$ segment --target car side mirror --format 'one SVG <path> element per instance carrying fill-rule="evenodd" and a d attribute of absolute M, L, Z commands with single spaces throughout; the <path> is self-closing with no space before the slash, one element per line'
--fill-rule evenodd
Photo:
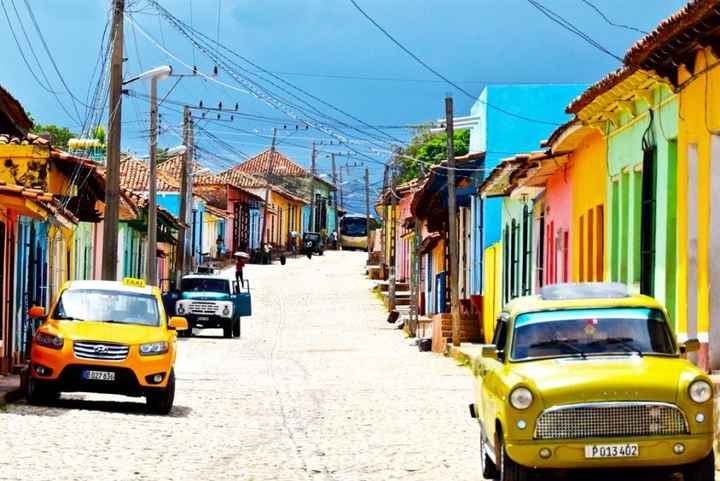
<path fill-rule="evenodd" d="M 183 317 L 178 316 L 174 316 L 170 318 L 168 324 L 168 328 L 180 331 L 181 330 L 186 330 L 189 328 L 187 319 Z"/>
<path fill-rule="evenodd" d="M 34 306 L 28 309 L 28 317 L 31 318 L 41 318 L 45 317 L 45 308 L 41 306 Z"/>
<path fill-rule="evenodd" d="M 690 339 L 681 344 L 680 349 L 682 353 L 690 353 L 699 351 L 701 346 L 699 339 Z"/>
<path fill-rule="evenodd" d="M 486 345 L 481 347 L 481 357 L 486 359 L 499 360 L 499 354 L 496 345 Z"/>

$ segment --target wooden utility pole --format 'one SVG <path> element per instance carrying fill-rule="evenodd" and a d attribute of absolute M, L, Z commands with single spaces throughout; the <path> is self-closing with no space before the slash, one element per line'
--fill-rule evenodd
<path fill-rule="evenodd" d="M 188 254 L 189 248 L 192 241 L 188 237 L 192 230 L 190 223 L 189 214 L 191 210 L 191 192 L 192 188 L 190 178 L 191 170 L 190 166 L 192 153 L 191 139 L 192 125 L 192 120 L 189 106 L 184 106 L 183 117 L 183 142 L 186 147 L 186 150 L 182 157 L 181 172 L 180 201 L 180 207 L 179 218 L 182 225 L 178 232 L 178 244 L 176 252 L 175 266 L 176 278 L 176 288 L 179 288 L 181 279 L 183 274 L 188 272 L 189 255 Z"/>
<path fill-rule="evenodd" d="M 397 229 L 396 222 L 397 198 L 395 192 L 396 178 L 395 168 L 393 164 L 390 171 L 390 187 L 391 207 L 388 222 L 390 225 L 390 243 L 389 250 L 390 254 L 389 267 L 389 286 L 388 288 L 389 310 L 394 311 L 396 307 L 396 271 L 395 267 L 396 261 L 396 233 Z"/>
<path fill-rule="evenodd" d="M 157 127 L 157 79 L 152 77 L 150 96 L 151 97 L 150 120 L 149 171 L 148 202 L 148 223 L 147 242 L 146 265 L 146 283 L 149 285 L 157 285 L 157 194 L 156 163 Z"/>
<path fill-rule="evenodd" d="M 420 218 L 416 215 L 414 219 L 414 243 L 413 248 L 412 277 L 412 298 L 410 332 L 417 337 L 417 329 L 419 321 L 419 312 L 421 273 L 420 248 L 422 237 Z M 424 178 L 424 173 L 423 164 L 419 162 L 419 178 Z"/>
<path fill-rule="evenodd" d="M 460 325 L 459 310 L 458 273 L 459 268 L 458 253 L 458 230 L 456 212 L 455 173 L 454 143 L 453 140 L 454 131 L 453 106 L 453 98 L 448 95 L 445 99 L 446 119 L 447 149 L 448 205 L 449 254 L 450 258 L 449 275 L 452 324 L 452 342 L 454 346 L 460 346 Z"/>
<path fill-rule="evenodd" d="M 370 206 L 369 181 L 369 172 L 368 168 L 365 168 L 365 173 L 364 177 L 365 183 L 365 194 L 366 226 L 367 245 L 367 249 L 368 255 L 372 252 L 371 239 L 371 229 Z"/>
<path fill-rule="evenodd" d="M 316 232 L 315 220 L 320 213 L 316 212 L 317 208 L 317 204 L 315 200 L 315 178 L 317 175 L 317 155 L 316 144 L 314 141 L 312 144 L 311 168 L 311 172 L 313 179 L 311 180 L 310 197 L 311 207 L 310 211 L 309 228 L 310 232 Z"/>
<path fill-rule="evenodd" d="M 339 182 L 340 202 L 340 208 L 344 210 L 344 204 L 343 183 L 343 177 L 342 168 L 340 168 L 339 175 Z"/>
<path fill-rule="evenodd" d="M 385 196 L 387 192 L 388 184 L 388 176 L 389 168 L 386 164 L 384 171 L 383 183 L 382 198 L 382 220 L 383 224 L 382 231 L 381 242 L 382 264 L 388 265 L 388 258 L 386 257 L 387 249 L 387 240 L 389 233 L 388 223 L 387 208 L 385 200 Z M 383 272 L 383 278 L 384 276 L 384 270 Z"/>
<path fill-rule="evenodd" d="M 265 204 L 263 213 L 261 235 L 261 252 L 263 252 L 264 246 L 267 240 L 266 237 L 266 231 L 268 211 L 270 201 L 271 185 L 270 181 L 272 174 L 272 169 L 276 145 L 276 139 L 277 129 L 273 127 L 271 146 L 266 174 L 266 181 Z"/>
<path fill-rule="evenodd" d="M 119 217 L 121 137 L 122 102 L 123 53 L 124 31 L 124 0 L 113 0 L 113 19 L 111 36 L 113 45 L 112 50 L 110 78 L 108 134 L 104 217 L 103 228 L 103 244 L 101 276 L 103 280 L 117 280 Z"/>
<path fill-rule="evenodd" d="M 333 193 L 334 197 L 335 224 L 335 234 L 339 244 L 340 235 L 339 230 L 338 200 L 337 190 L 338 188 L 336 172 L 336 167 L 335 154 L 333 153 L 331 154 L 332 168 L 332 178 L 335 189 Z"/>

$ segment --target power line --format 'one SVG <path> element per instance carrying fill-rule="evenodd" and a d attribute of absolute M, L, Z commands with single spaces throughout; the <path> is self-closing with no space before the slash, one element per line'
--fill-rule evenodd
<path fill-rule="evenodd" d="M 622 63 L 623 63 L 623 58 L 614 53 L 590 37 L 590 36 L 566 19 L 536 0 L 527 0 L 530 4 L 550 20 L 579 37 L 592 46 Z"/>
<path fill-rule="evenodd" d="M 561 125 L 559 123 L 536 119 L 512 112 L 494 105 L 490 103 L 478 98 L 478 95 L 474 95 L 469 92 L 454 82 L 432 67 L 409 49 L 398 40 L 376 21 L 366 11 L 361 8 L 355 0 L 349 0 L 354 7 L 369 21 L 389 39 L 397 46 L 426 69 L 453 87 L 473 100 L 483 103 L 488 107 L 513 117 L 530 122 L 555 126 Z"/>
<path fill-rule="evenodd" d="M 642 30 L 628 25 L 620 24 L 614 22 L 594 4 L 588 0 L 580 0 L 594 10 L 610 25 L 616 27 L 637 32 L 644 35 L 648 33 L 648 32 Z"/>

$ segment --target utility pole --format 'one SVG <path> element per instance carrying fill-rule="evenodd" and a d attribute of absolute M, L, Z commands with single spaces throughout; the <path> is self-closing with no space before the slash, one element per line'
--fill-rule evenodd
<path fill-rule="evenodd" d="M 370 206 L 369 183 L 369 172 L 368 168 L 365 168 L 365 173 L 364 177 L 365 183 L 365 196 L 366 224 L 367 246 L 368 257 L 372 251 L 371 240 L 371 231 Z"/>
<path fill-rule="evenodd" d="M 420 247 L 422 238 L 421 225 L 419 217 L 415 215 L 414 224 L 414 240 L 413 251 L 412 274 L 412 304 L 410 328 L 410 332 L 417 337 L 417 329 L 419 321 L 420 282 L 421 276 Z M 419 177 L 423 179 L 424 173 L 423 164 L 419 162 Z"/>
<path fill-rule="evenodd" d="M 176 287 L 179 288 L 181 278 L 184 273 L 189 272 L 188 265 L 190 261 L 188 252 L 192 241 L 189 239 L 192 229 L 190 217 L 192 198 L 192 186 L 190 176 L 191 172 L 192 140 L 192 120 L 189 106 L 184 106 L 183 119 L 183 142 L 186 147 L 186 150 L 182 157 L 181 172 L 180 201 L 180 207 L 179 218 L 182 225 L 179 230 L 178 235 L 178 245 L 176 251 L 175 267 L 176 277 Z"/>
<path fill-rule="evenodd" d="M 390 171 L 390 187 L 391 207 L 388 222 L 390 225 L 390 243 L 389 250 L 390 254 L 389 267 L 389 285 L 388 289 L 389 307 L 389 311 L 394 311 L 396 307 L 396 271 L 395 267 L 396 261 L 396 220 L 397 198 L 395 194 L 395 185 L 396 179 L 395 168 L 393 164 Z"/>
<path fill-rule="evenodd" d="M 263 252 L 264 245 L 266 242 L 266 231 L 268 210 L 270 201 L 271 184 L 270 180 L 272 173 L 273 160 L 276 146 L 276 139 L 277 129 L 273 128 L 271 147 L 266 174 L 266 181 L 265 204 L 262 221 L 261 238 L 261 252 Z"/>
<path fill-rule="evenodd" d="M 109 104 L 108 139 L 107 154 L 104 221 L 103 226 L 103 244 L 101 276 L 103 280 L 117 280 L 118 240 L 119 207 L 120 189 L 120 173 L 122 96 L 124 22 L 125 0 L 113 0 L 113 20 L 111 37 L 113 42 L 111 62 Z"/>
<path fill-rule="evenodd" d="M 382 220 L 383 224 L 381 242 L 382 264 L 387 265 L 389 270 L 388 258 L 386 257 L 387 249 L 387 241 L 389 233 L 387 210 L 387 204 L 386 206 L 385 196 L 387 192 L 388 184 L 388 176 L 389 168 L 386 164 L 384 171 L 383 183 L 382 198 Z M 384 276 L 384 269 L 383 271 L 383 278 Z"/>
<path fill-rule="evenodd" d="M 340 208 L 344 210 L 344 204 L 343 183 L 343 178 L 342 167 L 339 172 L 339 182 L 340 202 Z"/>
<path fill-rule="evenodd" d="M 311 194 L 310 199 L 311 203 L 309 228 L 310 232 L 316 232 L 315 223 L 315 218 L 320 215 L 316 211 L 317 207 L 317 203 L 315 201 L 315 178 L 317 175 L 317 168 L 316 161 L 317 155 L 316 144 L 314 141 L 312 144 L 311 169 L 311 173 L 313 178 L 311 182 Z"/>
<path fill-rule="evenodd" d="M 338 188 L 336 172 L 336 167 L 335 154 L 333 153 L 331 154 L 332 168 L 332 178 L 335 189 L 333 193 L 334 195 L 335 224 L 335 234 L 339 244 L 340 235 L 339 232 L 338 200 L 337 191 Z"/>
<path fill-rule="evenodd" d="M 156 163 L 157 127 L 157 79 L 152 77 L 150 95 L 151 99 L 150 120 L 149 174 L 148 203 L 148 223 L 146 264 L 146 283 L 149 285 L 157 285 L 157 257 L 156 253 L 157 247 L 157 197 Z"/>
<path fill-rule="evenodd" d="M 450 266 L 450 293 L 452 324 L 452 342 L 454 346 L 460 346 L 460 324 L 459 311 L 458 274 L 459 265 L 458 258 L 458 230 L 456 214 L 455 169 L 454 146 L 453 137 L 454 133 L 453 116 L 453 98 L 448 95 L 445 99 L 447 140 L 448 194 L 448 218 Z"/>

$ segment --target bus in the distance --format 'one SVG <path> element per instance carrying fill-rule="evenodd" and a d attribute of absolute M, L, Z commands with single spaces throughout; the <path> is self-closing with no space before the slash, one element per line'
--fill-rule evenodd
<path fill-rule="evenodd" d="M 354 214 L 347 214 L 340 219 L 340 242 L 343 249 L 350 250 L 358 249 L 359 250 L 367 250 L 368 246 L 367 227 L 367 220 L 364 215 Z M 371 234 L 372 236 L 373 222 L 371 218 Z"/>

